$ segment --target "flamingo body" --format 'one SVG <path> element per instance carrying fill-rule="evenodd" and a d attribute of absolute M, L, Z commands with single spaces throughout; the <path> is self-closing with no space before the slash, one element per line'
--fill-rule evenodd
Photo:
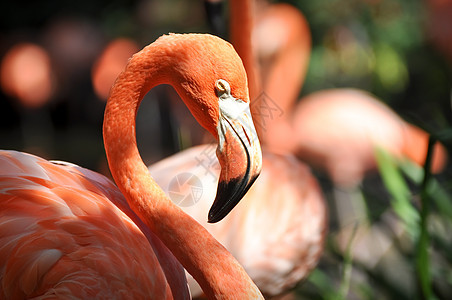
<path fill-rule="evenodd" d="M 182 269 L 174 258 L 155 236 L 148 229 L 145 235 L 132 220 L 140 223 L 115 185 L 102 175 L 74 165 L 63 163 L 56 164 L 28 154 L 12 151 L 0 151 L 0 241 L 0 270 L 1 286 L 0 299 L 16 299 L 38 297 L 73 297 L 81 299 L 94 298 L 146 298 L 151 295 L 155 299 L 167 299 L 173 296 L 188 297 L 184 276 L 179 273 L 173 295 L 159 260 L 167 262 L 168 266 L 175 268 L 167 273 L 173 277 Z"/>
<path fill-rule="evenodd" d="M 193 184 L 198 177 L 201 181 L 200 190 L 201 196 L 193 195 L 193 205 L 185 205 L 181 208 L 202 225 L 234 255 L 264 294 L 268 296 L 278 295 L 290 288 L 307 276 L 316 265 L 323 250 L 323 244 L 327 229 L 327 208 L 319 185 L 307 166 L 297 160 L 294 156 L 273 154 L 268 151 L 263 151 L 263 168 L 261 174 L 237 207 L 221 223 L 213 225 L 206 222 L 205 214 L 211 205 L 219 172 L 219 165 L 215 162 L 208 165 L 208 153 L 214 153 L 214 145 L 200 145 L 178 153 L 149 167 L 151 173 L 159 184 L 171 196 L 172 194 L 190 196 L 193 191 Z M 190 174 L 187 181 L 174 186 L 175 175 Z M 196 283 L 189 279 L 190 289 L 193 296 L 199 295 L 200 291 Z"/>

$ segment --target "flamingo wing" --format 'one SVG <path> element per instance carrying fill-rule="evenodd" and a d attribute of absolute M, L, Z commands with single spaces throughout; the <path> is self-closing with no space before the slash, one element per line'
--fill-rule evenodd
<path fill-rule="evenodd" d="M 171 265 L 172 256 L 164 257 L 167 253 L 157 238 L 141 230 L 142 224 L 134 224 L 137 218 L 131 211 L 122 195 L 112 182 L 100 174 L 66 163 L 52 163 L 40 158 L 19 152 L 9 151 L 0 151 L 0 298 L 12 299 L 49 296 L 59 297 L 98 298 L 145 298 L 167 299 L 173 297 L 166 271 L 158 261 L 167 258 Z"/>

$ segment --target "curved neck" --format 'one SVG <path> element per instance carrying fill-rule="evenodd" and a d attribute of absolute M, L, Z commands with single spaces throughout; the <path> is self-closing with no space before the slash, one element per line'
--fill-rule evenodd
<path fill-rule="evenodd" d="M 168 47 L 163 47 L 155 42 L 133 56 L 125 70 L 118 78 L 113 88 L 105 111 L 103 131 L 105 148 L 112 176 L 127 200 L 131 208 L 160 239 L 198 282 L 206 295 L 212 298 L 217 297 L 233 297 L 245 299 L 249 293 L 260 295 L 257 288 L 242 268 L 224 247 L 219 244 L 206 230 L 169 200 L 163 191 L 155 182 L 150 175 L 138 152 L 135 131 L 135 118 L 140 103 L 146 93 L 154 86 L 165 83 L 173 85 L 180 95 L 178 75 L 174 70 L 177 66 L 178 60 L 175 51 L 168 55 Z"/>
<path fill-rule="evenodd" d="M 254 0 L 234 0 L 229 2 L 230 8 L 230 18 L 229 22 L 230 32 L 230 39 L 234 47 L 241 58 L 245 67 L 247 73 L 251 102 L 259 96 L 261 85 L 258 75 L 258 66 L 257 59 L 253 51 L 252 42 L 252 33 L 254 25 L 254 15 L 255 5 Z"/>
<path fill-rule="evenodd" d="M 307 21 L 300 11 L 296 8 L 288 4 L 273 5 L 266 11 L 273 13 L 273 17 L 280 22 L 285 29 L 284 37 L 278 37 L 282 42 L 275 56 L 272 60 L 271 64 L 263 75 L 263 83 L 267 96 L 277 102 L 279 107 L 287 117 L 292 110 L 297 100 L 305 79 L 309 64 L 311 48 L 311 38 L 310 29 Z"/>

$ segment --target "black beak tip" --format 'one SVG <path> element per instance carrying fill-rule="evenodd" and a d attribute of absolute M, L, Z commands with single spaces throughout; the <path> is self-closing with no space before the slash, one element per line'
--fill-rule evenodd
<path fill-rule="evenodd" d="M 231 207 L 225 206 L 224 207 L 214 210 L 212 210 L 213 206 L 210 210 L 208 216 L 208 223 L 216 223 L 220 221 L 226 217 L 229 213 L 235 206 L 238 202 L 236 204 L 229 206 Z"/>
<path fill-rule="evenodd" d="M 226 215 L 222 215 L 216 214 L 211 211 L 209 211 L 208 218 L 208 223 L 216 223 L 222 220 L 225 216 Z"/>
<path fill-rule="evenodd" d="M 232 210 L 240 201 L 244 196 L 257 178 L 258 174 L 249 180 L 238 179 L 233 179 L 228 182 L 219 182 L 218 186 L 217 193 L 215 200 L 208 214 L 208 223 L 215 223 L 220 221 L 228 215 Z"/>
<path fill-rule="evenodd" d="M 218 222 L 224 218 L 238 203 L 242 197 L 238 198 L 241 188 L 242 183 L 239 179 L 234 179 L 228 182 L 220 181 L 218 185 L 216 197 L 214 202 L 212 206 L 209 211 L 208 218 L 208 223 L 214 223 Z"/>

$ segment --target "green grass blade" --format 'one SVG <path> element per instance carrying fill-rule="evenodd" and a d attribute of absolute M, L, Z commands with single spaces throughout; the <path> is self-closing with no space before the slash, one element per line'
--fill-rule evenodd
<path fill-rule="evenodd" d="M 418 224 L 419 220 L 419 213 L 413 206 L 411 203 L 411 193 L 409 188 L 399 169 L 395 160 L 389 153 L 382 149 L 378 148 L 376 151 L 376 156 L 379 170 L 386 188 L 392 196 L 391 203 L 394 210 L 403 222 L 406 230 L 415 241 L 419 235 L 419 228 Z"/>
<path fill-rule="evenodd" d="M 431 175 L 431 160 L 433 148 L 436 140 L 430 137 L 428 147 L 427 155 L 424 167 L 424 176 L 421 188 L 421 198 L 420 221 L 419 225 L 420 227 L 420 234 L 417 245 L 416 258 L 416 264 L 417 276 L 420 283 L 423 299 L 434 299 L 431 286 L 431 281 L 430 262 L 428 250 L 430 245 L 430 240 L 427 225 L 430 208 L 429 195 L 429 187 Z"/>

